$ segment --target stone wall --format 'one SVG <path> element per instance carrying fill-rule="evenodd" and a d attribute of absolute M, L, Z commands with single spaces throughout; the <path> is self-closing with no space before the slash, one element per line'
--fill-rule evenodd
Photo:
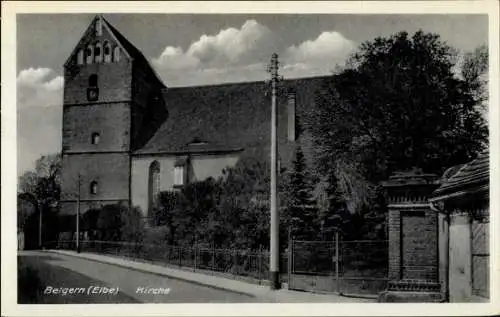
<path fill-rule="evenodd" d="M 65 106 L 63 110 L 63 149 L 64 153 L 73 152 L 91 152 L 114 151 L 128 151 L 130 139 L 130 107 L 128 103 L 97 104 L 91 104 L 75 106 Z M 91 139 L 93 133 L 99 133 L 99 144 L 92 144 Z"/>
<path fill-rule="evenodd" d="M 98 75 L 98 80 L 99 97 L 97 102 L 128 101 L 131 100 L 132 70 L 132 63 L 124 57 L 119 62 L 107 63 L 97 63 L 79 66 L 75 65 L 70 69 L 65 69 L 64 100 L 64 105 L 75 104 L 87 104 L 87 94 L 88 80 L 90 75 L 94 74 Z"/>
<path fill-rule="evenodd" d="M 63 202 L 69 200 L 76 200 L 78 193 L 78 174 L 82 175 L 81 176 L 80 200 L 87 200 L 99 201 L 112 200 L 129 200 L 129 178 L 130 162 L 128 153 L 120 153 L 106 154 L 94 153 L 92 154 L 63 155 L 62 160 L 61 189 L 61 199 Z M 92 181 L 97 182 L 97 190 L 96 194 L 91 194 L 90 189 L 90 185 Z"/>

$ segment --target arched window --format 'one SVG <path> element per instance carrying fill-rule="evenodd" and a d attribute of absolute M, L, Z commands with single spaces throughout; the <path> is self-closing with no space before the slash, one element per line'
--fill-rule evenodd
<path fill-rule="evenodd" d="M 114 62 L 118 62 L 120 59 L 120 49 L 118 46 L 114 48 L 113 55 L 113 60 Z"/>
<path fill-rule="evenodd" d="M 149 210 L 151 211 L 152 208 L 157 204 L 158 196 L 160 192 L 160 165 L 158 161 L 155 161 L 150 164 L 149 171 Z"/>
<path fill-rule="evenodd" d="M 97 87 L 98 83 L 98 76 L 95 74 L 93 74 L 89 76 L 89 78 L 88 83 L 89 87 Z"/>
<path fill-rule="evenodd" d="M 79 65 L 83 65 L 84 63 L 84 53 L 83 49 L 80 49 L 77 54 L 77 64 Z"/>
<path fill-rule="evenodd" d="M 94 145 L 95 145 L 99 144 L 100 140 L 100 134 L 96 132 L 92 133 L 91 139 L 91 143 Z"/>
<path fill-rule="evenodd" d="M 91 64 L 93 61 L 93 47 L 89 45 L 86 49 L 85 52 L 86 62 L 87 64 Z"/>
<path fill-rule="evenodd" d="M 95 62 L 98 63 L 102 62 L 102 54 L 101 43 L 99 42 L 98 41 L 95 45 L 94 52 L 95 58 Z"/>
<path fill-rule="evenodd" d="M 97 194 L 98 188 L 98 183 L 96 181 L 92 181 L 90 185 L 90 194 L 95 195 Z"/>
<path fill-rule="evenodd" d="M 111 54 L 111 46 L 108 41 L 104 42 L 103 51 L 104 49 L 104 62 L 107 63 L 111 62 L 112 55 Z"/>

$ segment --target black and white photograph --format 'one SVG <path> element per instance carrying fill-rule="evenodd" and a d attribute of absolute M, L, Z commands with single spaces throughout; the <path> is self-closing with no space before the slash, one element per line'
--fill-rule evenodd
<path fill-rule="evenodd" d="M 498 32 L 498 2 L 481 1 L 493 14 L 476 5 L 461 13 L 366 12 L 361 2 L 358 11 L 342 11 L 342 1 L 312 12 L 266 10 L 265 2 L 256 10 L 236 10 L 232 12 L 148 10 L 144 12 L 122 1 L 127 10 L 113 10 L 99 2 L 88 10 L 17 11 L 10 16 L 14 26 L 11 89 L 10 103 L 4 102 L 7 88 L 2 90 L 2 228 L 13 233 L 1 244 L 11 244 L 12 254 L 2 257 L 2 278 L 9 274 L 17 287 L 2 285 L 2 294 L 15 290 L 12 306 L 65 308 L 76 304 L 144 304 L 179 304 L 177 314 L 188 304 L 284 304 L 334 304 L 360 308 L 366 304 L 417 303 L 436 304 L 446 311 L 446 305 L 472 303 L 491 308 L 498 299 L 495 284 L 493 229 L 490 208 L 490 171 L 498 149 L 491 130 L 498 116 L 498 78 L 498 64 Z M 15 120 L 9 139 L 5 133 L 7 120 Z M 462 308 L 461 314 L 474 315 L 474 309 Z M 333 306 L 321 314 L 339 314 Z M 232 315 L 248 315 L 235 306 Z M 167 2 L 151 4 L 168 8 Z M 13 175 L 6 184 L 3 175 Z M 14 145 L 4 148 L 6 139 Z M 10 164 L 4 162 L 9 150 Z M 2 66 L 5 50 L 2 40 Z"/>

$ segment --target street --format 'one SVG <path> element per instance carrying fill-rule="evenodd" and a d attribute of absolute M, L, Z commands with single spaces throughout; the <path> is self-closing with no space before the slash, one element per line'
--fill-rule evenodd
<path fill-rule="evenodd" d="M 255 302 L 260 301 L 255 298 L 241 294 L 234 293 L 161 276 L 97 262 L 59 254 L 52 254 L 33 251 L 25 251 L 18 255 L 19 297 L 19 303 L 57 304 L 90 303 L 180 303 L 185 302 L 196 303 L 234 303 Z"/>

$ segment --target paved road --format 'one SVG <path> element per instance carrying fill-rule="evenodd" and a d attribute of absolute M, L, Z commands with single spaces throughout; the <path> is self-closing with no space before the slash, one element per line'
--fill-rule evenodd
<path fill-rule="evenodd" d="M 27 267 L 32 274 L 32 278 L 25 283 L 20 280 L 20 292 L 19 303 L 28 302 L 53 304 L 74 303 L 179 303 L 183 302 L 214 303 L 232 303 L 257 302 L 257 299 L 246 295 L 229 292 L 178 280 L 115 266 L 59 254 L 50 254 L 33 251 L 25 252 L 18 256 L 18 267 L 25 272 Z M 103 292 L 104 288 L 115 289 L 114 294 L 97 294 L 92 292 Z M 40 283 L 36 283 L 32 281 L 34 275 L 38 276 Z M 60 289 L 58 294 L 53 294 L 56 288 Z M 71 295 L 69 288 L 75 288 Z M 95 285 L 102 289 L 94 289 Z M 18 276 L 23 276 L 20 270 Z M 88 287 L 92 287 L 89 294 Z M 60 294 L 66 291 L 66 295 Z"/>

